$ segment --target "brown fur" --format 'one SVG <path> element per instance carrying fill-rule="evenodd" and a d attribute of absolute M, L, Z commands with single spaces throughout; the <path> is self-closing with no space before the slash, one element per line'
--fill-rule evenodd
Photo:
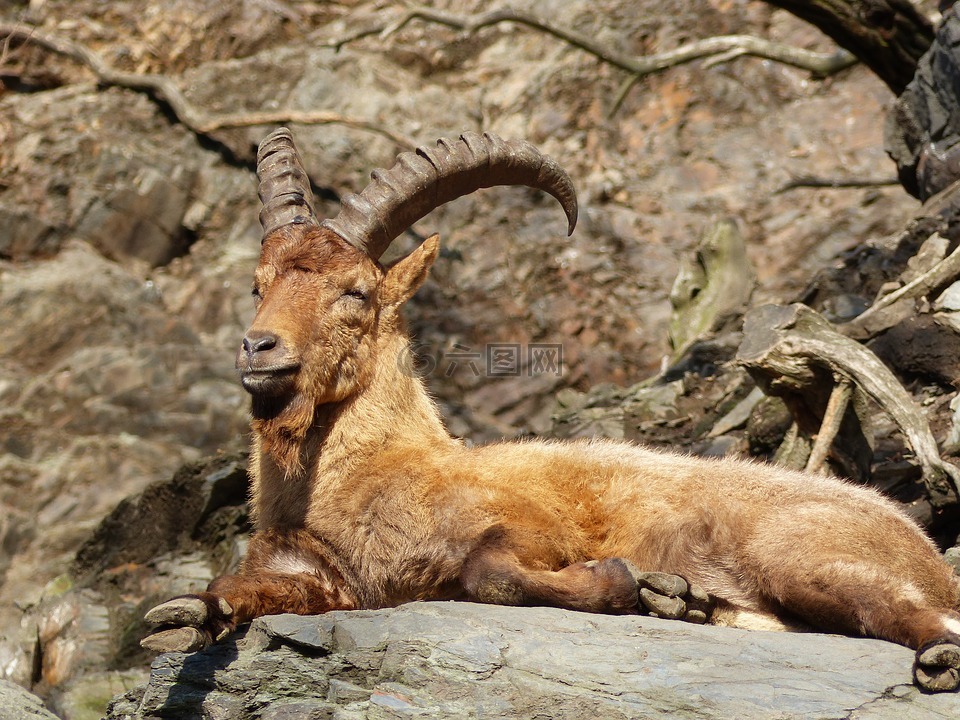
<path fill-rule="evenodd" d="M 278 346 L 264 353 L 240 352 L 239 368 L 290 367 L 254 392 L 252 502 L 256 533 L 240 575 L 215 580 L 209 592 L 229 601 L 234 625 L 264 613 L 386 607 L 413 600 L 458 598 L 513 604 L 543 604 L 599 612 L 635 612 L 637 588 L 620 557 L 641 568 L 684 576 L 720 600 L 714 623 L 801 626 L 883 638 L 915 647 L 945 637 L 944 622 L 960 604 L 960 585 L 923 532 L 893 504 L 875 492 L 836 480 L 738 460 L 704 460 L 608 441 L 565 443 L 530 441 L 469 448 L 448 435 L 420 380 L 403 365 L 409 349 L 399 309 L 422 283 L 438 251 L 436 236 L 387 271 L 325 230 L 293 226 L 267 237 L 255 281 L 261 298 L 248 340 L 270 333 Z"/>

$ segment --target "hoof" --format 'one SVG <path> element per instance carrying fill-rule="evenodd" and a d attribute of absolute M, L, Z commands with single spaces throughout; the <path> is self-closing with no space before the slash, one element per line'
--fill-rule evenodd
<path fill-rule="evenodd" d="M 660 595 L 644 587 L 640 587 L 639 592 L 640 605 L 648 611 L 647 614 L 657 617 L 669 619 L 681 619 L 685 616 L 687 609 L 685 601 L 680 597 Z"/>
<path fill-rule="evenodd" d="M 233 611 L 229 603 L 225 599 L 205 592 L 204 597 L 196 596 L 187 596 L 175 598 L 152 608 L 143 616 L 146 622 L 158 626 L 156 630 L 141 641 L 141 647 L 158 652 L 195 652 L 228 635 L 235 628 L 231 618 Z"/>
<path fill-rule="evenodd" d="M 639 588 L 639 607 L 641 614 L 668 619 L 675 619 L 700 624 L 706 623 L 710 618 L 714 604 L 707 592 L 698 586 L 690 583 L 680 576 L 659 572 L 641 572 L 632 563 L 626 562 Z"/>
<path fill-rule="evenodd" d="M 207 644 L 205 636 L 198 629 L 191 627 L 178 627 L 170 629 L 158 631 L 144 638 L 140 642 L 141 647 L 158 653 L 179 652 L 188 653 L 203 649 Z"/>
<path fill-rule="evenodd" d="M 928 692 L 945 692 L 957 690 L 960 685 L 960 646 L 950 641 L 935 642 L 918 650 L 914 667 L 914 678 L 917 685 Z"/>
<path fill-rule="evenodd" d="M 161 625 L 165 624 L 198 628 L 203 627 L 211 618 L 210 608 L 201 598 L 188 596 L 176 598 L 156 606 L 147 612 L 144 617 L 146 622 L 156 625 Z M 217 598 L 218 609 L 223 616 L 228 616 L 232 614 L 232 609 L 225 599 Z"/>

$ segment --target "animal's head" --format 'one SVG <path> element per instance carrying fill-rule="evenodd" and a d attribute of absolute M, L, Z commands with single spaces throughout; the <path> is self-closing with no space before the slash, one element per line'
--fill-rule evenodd
<path fill-rule="evenodd" d="M 258 155 L 259 194 L 263 205 L 260 217 L 264 232 L 261 255 L 255 274 L 256 317 L 243 339 L 236 361 L 243 386 L 254 398 L 254 417 L 266 420 L 282 414 L 305 433 L 318 406 L 345 400 L 370 380 L 384 340 L 402 331 L 400 308 L 422 284 L 438 252 L 438 236 L 429 237 L 418 249 L 387 269 L 377 262 L 394 238 L 438 206 L 479 189 L 499 185 L 523 185 L 543 190 L 557 198 L 567 215 L 570 233 L 576 223 L 577 205 L 574 187 L 563 169 L 526 142 L 504 141 L 494 135 L 463 134 L 457 141 L 439 140 L 436 148 L 401 154 L 392 170 L 372 172 L 372 181 L 361 194 L 346 196 L 338 217 L 320 222 L 315 215 L 309 182 L 289 131 L 282 127 L 262 141 Z"/>

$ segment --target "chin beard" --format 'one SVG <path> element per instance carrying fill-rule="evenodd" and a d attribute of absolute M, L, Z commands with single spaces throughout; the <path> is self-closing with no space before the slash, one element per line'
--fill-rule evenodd
<path fill-rule="evenodd" d="M 253 395 L 251 401 L 251 409 L 252 415 L 255 420 L 273 420 L 283 413 L 286 409 L 294 403 L 296 396 L 292 395 L 286 396 L 275 396 Z"/>
<path fill-rule="evenodd" d="M 253 398 L 253 419 L 251 426 L 261 445 L 262 450 L 272 456 L 287 477 L 294 476 L 303 470 L 302 454 L 303 442 L 313 422 L 315 410 L 308 398 L 298 394 L 287 398 Z"/>

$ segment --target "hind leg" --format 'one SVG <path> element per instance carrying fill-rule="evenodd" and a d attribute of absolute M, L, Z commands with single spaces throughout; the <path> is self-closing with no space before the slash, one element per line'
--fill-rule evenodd
<path fill-rule="evenodd" d="M 908 581 L 895 579 L 882 565 L 844 557 L 799 568 L 797 572 L 765 578 L 764 590 L 788 611 L 819 629 L 892 641 L 917 650 L 913 676 L 918 685 L 930 691 L 956 690 L 960 681 L 960 616 L 950 610 L 933 606 L 920 589 Z"/>
<path fill-rule="evenodd" d="M 713 602 L 704 590 L 676 575 L 639 572 L 628 559 L 616 558 L 574 563 L 555 570 L 532 566 L 522 560 L 520 555 L 504 534 L 489 532 L 484 541 L 468 555 L 461 570 L 460 581 L 467 598 L 475 601 L 507 605 L 544 605 L 589 612 L 620 614 L 647 614 L 670 619 L 681 619 L 702 624 L 709 619 Z"/>
<path fill-rule="evenodd" d="M 933 640 L 920 646 L 917 650 L 914 668 L 914 680 L 920 687 L 932 692 L 957 690 L 960 685 L 960 617 L 955 613 L 948 613 L 944 621 L 946 632 Z"/>

